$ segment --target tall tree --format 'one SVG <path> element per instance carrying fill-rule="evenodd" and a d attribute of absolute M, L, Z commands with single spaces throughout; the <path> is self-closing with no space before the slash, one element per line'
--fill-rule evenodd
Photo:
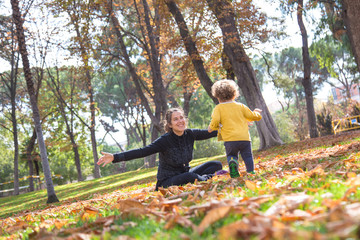
<path fill-rule="evenodd" d="M 22 57 L 22 60 L 26 83 L 30 99 L 33 115 L 34 122 L 41 156 L 43 169 L 46 183 L 47 191 L 47 197 L 48 195 L 47 203 L 51 203 L 59 201 L 56 195 L 53 184 L 51 176 L 50 166 L 48 161 L 46 148 L 41 126 L 39 110 L 37 104 L 30 66 L 28 57 L 28 53 L 26 47 L 26 42 L 23 25 L 23 21 L 20 10 L 18 0 L 11 0 L 12 10 L 13 19 L 16 27 L 17 38 L 19 46 L 20 53 Z"/>
<path fill-rule="evenodd" d="M 47 81 L 48 85 L 58 101 L 57 102 L 59 111 L 64 121 L 66 128 L 66 133 L 70 140 L 74 154 L 74 160 L 77 172 L 78 177 L 78 181 L 83 181 L 80 158 L 79 150 L 79 146 L 76 142 L 76 133 L 74 129 L 74 99 L 76 90 L 76 81 L 73 75 L 74 68 L 70 68 L 68 71 L 69 74 L 65 77 L 66 79 L 65 81 L 61 78 L 59 69 L 55 66 L 53 74 L 52 69 L 48 69 L 48 74 L 49 78 Z M 71 109 L 69 115 L 67 109 L 67 108 Z M 70 98 L 67 104 L 66 98 Z"/>
<path fill-rule="evenodd" d="M 314 108 L 313 91 L 311 77 L 311 61 L 309 51 L 308 41 L 308 37 L 306 29 L 303 21 L 303 17 L 304 7 L 303 0 L 297 0 L 297 19 L 301 34 L 302 38 L 302 51 L 303 59 L 304 75 L 302 80 L 302 84 L 304 88 L 305 92 L 305 96 L 307 109 L 307 113 L 309 129 L 310 137 L 315 138 L 319 136 L 317 129 L 316 121 L 316 117 Z"/>
<path fill-rule="evenodd" d="M 178 27 L 187 52 L 191 59 L 193 65 L 196 71 L 198 77 L 202 85 L 208 94 L 212 99 L 214 103 L 218 103 L 217 99 L 212 96 L 211 91 L 212 81 L 207 73 L 202 59 L 194 41 L 191 35 L 187 25 L 181 12 L 179 8 L 174 0 L 165 0 L 166 5 L 173 16 L 176 22 Z"/>
<path fill-rule="evenodd" d="M 263 110 L 262 114 L 263 118 L 262 120 L 256 123 L 260 139 L 260 149 L 266 148 L 282 144 L 278 131 L 269 111 L 261 92 L 256 76 L 249 59 L 242 45 L 239 33 L 236 26 L 234 9 L 230 1 L 226 0 L 207 0 L 209 7 L 213 12 L 217 19 L 222 32 L 224 48 L 225 53 L 229 59 L 233 68 L 239 86 L 242 91 L 247 103 L 251 109 L 258 108 Z"/>
<path fill-rule="evenodd" d="M 73 39 L 73 46 L 69 49 L 72 54 L 78 54 L 82 62 L 83 66 L 82 68 L 84 75 L 83 79 L 86 84 L 88 94 L 90 114 L 90 124 L 85 124 L 89 129 L 90 133 L 92 150 L 93 154 L 94 168 L 93 174 L 96 179 L 101 177 L 100 167 L 97 164 L 98 158 L 96 136 L 96 103 L 94 100 L 94 92 L 92 80 L 93 67 L 91 64 L 92 50 L 93 52 L 91 30 L 94 28 L 92 11 L 94 10 L 94 4 L 96 5 L 93 1 L 87 2 L 76 0 L 62 0 L 52 2 L 48 5 L 53 7 L 54 12 L 58 13 L 65 12 L 69 17 L 70 21 L 68 25 L 73 27 L 75 35 Z"/>
<path fill-rule="evenodd" d="M 355 60 L 357 64 L 358 70 L 360 73 L 360 27 L 359 23 L 360 15 L 360 1 L 354 0 L 343 0 L 343 16 L 346 28 L 346 31 L 351 43 L 352 51 L 355 57 Z"/>
<path fill-rule="evenodd" d="M 167 108 L 167 103 L 165 87 L 163 83 L 162 71 L 160 66 L 161 62 L 160 53 L 160 39 L 159 30 L 160 26 L 159 22 L 160 18 L 158 7 L 159 3 L 155 2 L 153 7 L 154 11 L 151 11 L 149 6 L 147 0 L 142 0 L 142 14 L 138 6 L 137 8 L 136 0 L 134 0 L 134 4 L 137 10 L 138 17 L 140 26 L 144 23 L 146 27 L 145 29 L 141 28 L 145 45 L 146 54 L 148 55 L 148 60 L 150 64 L 152 80 L 153 90 L 154 93 L 153 98 L 155 105 L 155 117 L 159 122 L 164 118 Z M 155 156 L 157 155 L 153 155 L 145 160 L 145 166 L 150 167 L 154 167 L 156 159 Z M 158 131 L 153 127 L 151 135 L 151 142 L 158 138 L 159 134 L 164 131 Z"/>
<path fill-rule="evenodd" d="M 0 75 L 1 79 L 0 80 L 5 87 L 3 90 L 6 97 L 5 99 L 1 99 L 1 103 L 7 105 L 10 103 L 10 120 L 12 127 L 10 128 L 3 126 L 13 134 L 14 150 L 14 195 L 19 195 L 19 171 L 18 167 L 19 163 L 19 144 L 18 137 L 17 116 L 16 112 L 17 104 L 17 98 L 19 97 L 19 93 L 17 92 L 18 82 L 19 52 L 17 51 L 17 47 L 15 37 L 15 33 L 14 24 L 9 17 L 2 16 L 2 18 L 9 20 L 2 23 L 2 27 L 9 36 L 3 36 L 1 43 L 2 49 L 1 55 L 9 62 L 11 67 L 10 72 L 5 72 Z"/>

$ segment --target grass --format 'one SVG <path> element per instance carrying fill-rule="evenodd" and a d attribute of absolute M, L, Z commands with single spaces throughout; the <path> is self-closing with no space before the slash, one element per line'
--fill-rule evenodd
<path fill-rule="evenodd" d="M 52 205 L 61 205 L 63 201 L 75 201 L 91 199 L 95 196 L 114 191 L 122 188 L 126 188 L 137 184 L 155 182 L 156 180 L 156 168 L 149 169 L 145 169 L 138 171 L 133 171 L 92 180 L 58 186 L 55 187 L 55 191 L 60 202 Z M 47 199 L 47 194 L 46 189 L 22 194 L 18 196 L 12 196 L 0 198 L 0 207 L 1 205 L 0 219 L 15 215 L 27 210 L 37 210 L 49 207 L 46 203 Z"/>
<path fill-rule="evenodd" d="M 0 239 L 35 239 L 43 237 L 81 239 L 115 239 L 126 236 L 125 239 L 234 239 L 238 238 L 257 239 L 265 238 L 276 239 L 294 239 L 317 238 L 329 239 L 356 238 L 360 219 L 360 183 L 359 171 L 360 161 L 360 130 L 338 135 L 307 140 L 275 147 L 264 151 L 253 151 L 257 175 L 246 175 L 243 163 L 240 167 L 241 178 L 232 179 L 225 175 L 215 177 L 210 181 L 191 184 L 179 187 L 172 187 L 155 192 L 156 168 L 139 170 L 88 181 L 54 187 L 60 203 L 46 205 L 47 198 L 45 190 L 38 191 L 10 197 L 0 198 Z M 192 161 L 192 166 L 211 160 L 221 160 L 227 169 L 226 156 L 217 156 L 210 158 L 196 159 Z"/>

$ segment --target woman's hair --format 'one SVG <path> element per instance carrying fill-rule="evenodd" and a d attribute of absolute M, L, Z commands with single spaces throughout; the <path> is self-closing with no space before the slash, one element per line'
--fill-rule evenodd
<path fill-rule="evenodd" d="M 171 123 L 172 115 L 174 112 L 181 112 L 184 116 L 186 124 L 187 124 L 187 120 L 184 113 L 183 109 L 179 108 L 172 108 L 168 109 L 165 115 L 165 118 L 163 122 L 164 128 L 165 131 L 168 132 L 172 131 L 172 128 L 170 127 Z"/>
<path fill-rule="evenodd" d="M 221 101 L 228 101 L 233 99 L 239 96 L 238 85 L 232 80 L 224 79 L 216 82 L 212 85 L 211 92 L 214 97 L 219 99 Z"/>

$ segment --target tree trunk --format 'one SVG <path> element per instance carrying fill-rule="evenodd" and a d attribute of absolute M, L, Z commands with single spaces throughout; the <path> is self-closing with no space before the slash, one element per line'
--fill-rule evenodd
<path fill-rule="evenodd" d="M 307 111 L 309 129 L 310 137 L 315 138 L 319 136 L 318 133 L 316 123 L 316 118 L 313 101 L 313 94 L 311 78 L 311 63 L 308 46 L 307 33 L 302 17 L 303 7 L 303 0 L 298 0 L 297 17 L 298 23 L 301 33 L 303 46 L 302 49 L 303 60 L 304 70 L 304 77 L 301 81 L 305 91 L 305 95 Z"/>
<path fill-rule="evenodd" d="M 190 34 L 186 23 L 181 12 L 180 11 L 174 0 L 166 0 L 165 2 L 169 10 L 173 16 L 177 24 L 183 41 L 187 52 L 192 61 L 192 63 L 196 71 L 198 77 L 202 85 L 207 93 L 216 105 L 218 102 L 218 100 L 212 96 L 211 89 L 213 83 L 212 82 L 205 69 L 203 61 L 198 51 L 195 43 L 192 38 Z"/>
<path fill-rule="evenodd" d="M 353 52 L 358 68 L 359 73 L 360 71 L 360 27 L 359 23 L 360 15 L 360 1 L 356 0 L 343 0 L 343 17 L 345 24 L 346 28 L 346 32 L 349 38 L 352 50 L 352 54 Z"/>
<path fill-rule="evenodd" d="M 47 156 L 46 147 L 42 132 L 42 128 L 40 118 L 39 110 L 37 104 L 35 93 L 34 84 L 32 78 L 28 57 L 28 53 L 26 47 L 26 43 L 24 31 L 23 26 L 23 21 L 21 17 L 18 0 L 11 0 L 12 9 L 13 13 L 13 19 L 16 25 L 19 47 L 22 58 L 24 73 L 31 104 L 35 126 L 41 158 L 43 167 L 47 190 L 47 197 L 48 195 L 47 203 L 53 203 L 59 201 L 55 193 L 54 187 L 52 181 L 50 168 Z"/>
<path fill-rule="evenodd" d="M 11 115 L 12 129 L 14 145 L 14 195 L 19 195 L 19 171 L 18 167 L 19 159 L 19 151 L 18 132 L 17 128 L 16 107 L 16 97 L 17 81 L 18 65 L 20 56 L 18 54 L 16 62 L 15 60 L 15 49 L 14 43 L 15 39 L 14 34 L 14 28 L 12 23 L 12 32 L 11 30 L 12 38 L 12 42 L 13 44 L 11 54 L 11 65 L 10 84 L 6 84 L 10 93 L 11 109 Z"/>
<path fill-rule="evenodd" d="M 86 39 L 82 36 L 87 33 L 80 32 L 80 27 L 78 21 L 78 16 L 74 16 L 77 12 L 72 13 L 69 11 L 68 13 L 75 28 L 76 33 L 79 46 L 80 44 L 80 49 L 82 61 L 85 69 L 86 83 L 88 89 L 88 93 L 90 109 L 90 116 L 91 116 L 89 129 L 90 131 L 93 156 L 94 164 L 94 178 L 101 178 L 100 167 L 101 166 L 97 165 L 98 159 L 97 146 L 95 129 L 96 127 L 96 111 L 93 91 L 92 84 L 92 78 L 90 73 L 89 56 L 86 50 Z"/>
<path fill-rule="evenodd" d="M 94 99 L 93 92 L 91 84 L 91 78 L 89 78 L 90 74 L 88 71 L 89 70 L 85 70 L 87 71 L 88 84 L 90 101 L 91 122 L 90 130 L 91 136 L 92 149 L 93 153 L 94 165 L 94 176 L 95 178 L 99 178 L 101 177 L 100 168 L 98 164 L 97 165 L 98 160 L 97 147 L 95 129 L 95 120 L 96 116 L 95 111 L 96 111 L 95 107 L 95 103 Z"/>
<path fill-rule="evenodd" d="M 184 91 L 183 96 L 184 99 L 183 108 L 185 116 L 187 117 L 190 111 L 190 101 L 192 97 L 192 92 Z"/>
<path fill-rule="evenodd" d="M 306 131 L 303 131 L 304 126 L 303 123 L 303 112 L 301 107 L 299 98 L 296 87 L 296 82 L 293 88 L 293 92 L 295 96 L 295 105 L 298 111 L 298 116 L 299 120 L 297 124 L 298 127 L 296 131 L 298 134 L 299 140 L 301 141 L 305 139 L 304 132 L 306 133 Z"/>
<path fill-rule="evenodd" d="M 60 81 L 58 71 L 56 68 L 57 72 L 57 79 L 55 79 L 49 71 L 50 81 L 49 80 L 49 85 L 52 91 L 56 97 L 58 101 L 59 109 L 62 116 L 63 117 L 66 128 L 66 133 L 68 136 L 71 142 L 72 147 L 74 154 L 74 160 L 77 171 L 77 178 L 79 182 L 84 180 L 82 175 L 80 157 L 79 153 L 78 146 L 76 143 L 73 128 L 73 113 L 72 107 L 73 106 L 69 107 L 71 111 L 70 121 L 67 115 L 65 110 L 66 106 L 66 103 L 62 94 L 60 90 Z M 71 96 L 73 96 L 73 86 L 71 89 Z M 51 82 L 54 87 L 51 86 L 50 82 L 51 80 Z"/>
<path fill-rule="evenodd" d="M 80 157 L 79 153 L 78 146 L 75 141 L 75 138 L 72 132 L 70 132 L 69 135 L 71 141 L 74 154 L 74 160 L 78 175 L 78 177 L 77 177 L 79 182 L 84 180 L 82 175 L 81 166 Z"/>
<path fill-rule="evenodd" d="M 158 154 L 154 154 L 150 155 L 148 158 L 144 159 L 146 160 L 145 165 L 147 168 L 151 168 L 156 166 L 156 159 Z M 151 142 L 155 141 L 158 137 L 159 136 L 159 132 L 153 127 L 152 126 L 151 137 Z"/>
<path fill-rule="evenodd" d="M 275 124 L 264 100 L 254 71 L 251 65 L 250 61 L 243 48 L 241 43 L 240 36 L 237 30 L 235 22 L 235 16 L 233 7 L 229 1 L 225 0 L 206 0 L 210 8 L 214 13 L 217 19 L 222 32 L 224 44 L 224 50 L 230 61 L 232 66 L 240 88 L 250 109 L 254 110 L 256 108 L 262 109 L 262 120 L 255 123 L 260 137 L 260 149 L 264 149 L 270 147 L 279 145 L 283 143 L 280 137 Z"/>
<path fill-rule="evenodd" d="M 18 134 L 17 127 L 16 110 L 15 101 L 16 87 L 15 87 L 12 92 L 11 95 L 11 101 L 12 109 L 11 114 L 13 130 L 14 151 L 14 195 L 19 195 L 19 173 L 18 169 L 19 155 L 19 151 Z"/>
<path fill-rule="evenodd" d="M 34 128 L 33 133 L 29 141 L 26 149 L 26 154 L 28 162 L 29 168 L 29 177 L 30 175 L 29 182 L 29 187 L 30 191 L 34 191 L 34 184 L 33 180 L 34 170 L 34 162 L 32 157 L 32 153 L 34 149 L 36 137 L 36 132 Z"/>
<path fill-rule="evenodd" d="M 144 17 L 146 25 L 147 33 L 148 39 L 149 37 L 150 52 L 148 52 L 151 70 L 153 80 L 154 100 L 156 108 L 156 113 L 154 114 L 160 117 L 158 120 L 161 121 L 162 117 L 165 117 L 165 115 L 167 108 L 166 91 L 163 82 L 160 65 L 159 50 L 159 36 L 155 36 L 153 27 L 150 22 L 150 10 L 148 4 L 146 0 L 142 0 L 143 5 L 144 9 Z M 155 21 L 159 19 L 158 13 L 156 8 L 155 13 Z M 159 25 L 161 24 L 155 23 Z M 162 132 L 164 131 L 159 131 Z"/>
<path fill-rule="evenodd" d="M 165 116 L 167 108 L 166 91 L 163 82 L 160 65 L 159 50 L 159 36 L 156 36 L 155 31 L 152 26 L 150 22 L 150 10 L 148 4 L 146 0 L 142 0 L 143 5 L 144 9 L 144 18 L 146 26 L 147 34 L 149 41 L 150 49 L 147 49 L 151 69 L 152 77 L 153 81 L 152 82 L 154 92 L 155 114 L 156 121 L 162 122 L 161 121 Z M 156 158 L 156 154 L 149 157 L 145 165 L 148 169 L 149 168 L 155 167 Z M 158 137 L 158 133 L 162 133 L 163 129 L 158 130 L 157 128 L 153 128 L 152 135 L 152 140 L 154 140 Z M 158 23 L 159 17 L 158 11 L 155 7 L 155 15 L 154 20 L 156 25 L 159 27 L 161 25 Z M 147 39 L 145 35 L 143 39 Z M 140 19 L 138 24 L 141 24 Z"/>
<path fill-rule="evenodd" d="M 226 73 L 226 75 L 227 79 L 231 79 L 234 80 L 235 78 L 234 70 L 228 57 L 224 51 L 223 51 L 221 56 L 223 68 L 225 69 Z"/>

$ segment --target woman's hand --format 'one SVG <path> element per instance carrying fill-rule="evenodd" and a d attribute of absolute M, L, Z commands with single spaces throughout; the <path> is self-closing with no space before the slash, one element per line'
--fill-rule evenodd
<path fill-rule="evenodd" d="M 210 126 L 208 126 L 208 132 L 210 133 L 214 130 L 210 128 Z"/>
<path fill-rule="evenodd" d="M 99 165 L 103 164 L 102 167 L 103 167 L 109 163 L 111 163 L 114 159 L 114 158 L 113 154 L 104 152 L 100 152 L 104 155 L 102 156 L 101 156 L 97 163 Z"/>

